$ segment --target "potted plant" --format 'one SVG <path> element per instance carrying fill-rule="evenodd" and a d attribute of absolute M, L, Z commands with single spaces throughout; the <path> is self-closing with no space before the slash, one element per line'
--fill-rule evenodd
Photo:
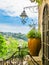
<path fill-rule="evenodd" d="M 28 39 L 28 47 L 31 55 L 34 56 L 38 56 L 41 46 L 41 33 L 35 29 L 31 29 L 28 33 L 27 35 Z"/>

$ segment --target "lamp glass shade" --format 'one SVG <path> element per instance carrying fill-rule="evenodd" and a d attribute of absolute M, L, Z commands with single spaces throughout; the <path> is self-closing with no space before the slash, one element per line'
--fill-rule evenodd
<path fill-rule="evenodd" d="M 20 16 L 23 18 L 27 17 L 27 15 L 24 9 Z"/>

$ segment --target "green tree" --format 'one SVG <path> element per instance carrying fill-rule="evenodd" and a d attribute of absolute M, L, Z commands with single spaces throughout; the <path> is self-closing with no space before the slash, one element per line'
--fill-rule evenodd
<path fill-rule="evenodd" d="M 18 46 L 18 42 L 15 38 L 9 37 L 8 41 L 9 39 L 9 45 L 8 46 L 9 50 L 12 50 L 9 52 L 13 52 L 16 51 Z"/>
<path fill-rule="evenodd" d="M 8 47 L 6 57 L 5 59 L 10 58 L 8 57 L 12 57 L 11 56 L 14 52 L 18 50 L 18 42 L 15 38 L 9 37 L 8 40 L 7 49 Z"/>
<path fill-rule="evenodd" d="M 5 57 L 3 56 L 6 55 L 7 51 L 7 48 L 6 41 L 2 35 L 0 33 L 0 58 L 1 58 Z"/>

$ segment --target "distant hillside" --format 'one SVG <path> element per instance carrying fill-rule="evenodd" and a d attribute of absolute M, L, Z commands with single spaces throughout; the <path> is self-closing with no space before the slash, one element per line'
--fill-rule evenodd
<path fill-rule="evenodd" d="M 5 32 L 0 32 L 3 36 L 7 38 L 12 37 L 16 39 L 21 39 L 25 41 L 27 41 L 28 40 L 25 34 L 17 33 Z"/>

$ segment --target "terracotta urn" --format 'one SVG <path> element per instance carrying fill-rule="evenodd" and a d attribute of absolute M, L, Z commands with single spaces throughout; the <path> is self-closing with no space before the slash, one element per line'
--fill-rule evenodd
<path fill-rule="evenodd" d="M 32 56 L 38 56 L 39 52 L 41 48 L 41 39 L 37 38 L 29 38 L 28 41 L 28 45 L 29 51 Z"/>

